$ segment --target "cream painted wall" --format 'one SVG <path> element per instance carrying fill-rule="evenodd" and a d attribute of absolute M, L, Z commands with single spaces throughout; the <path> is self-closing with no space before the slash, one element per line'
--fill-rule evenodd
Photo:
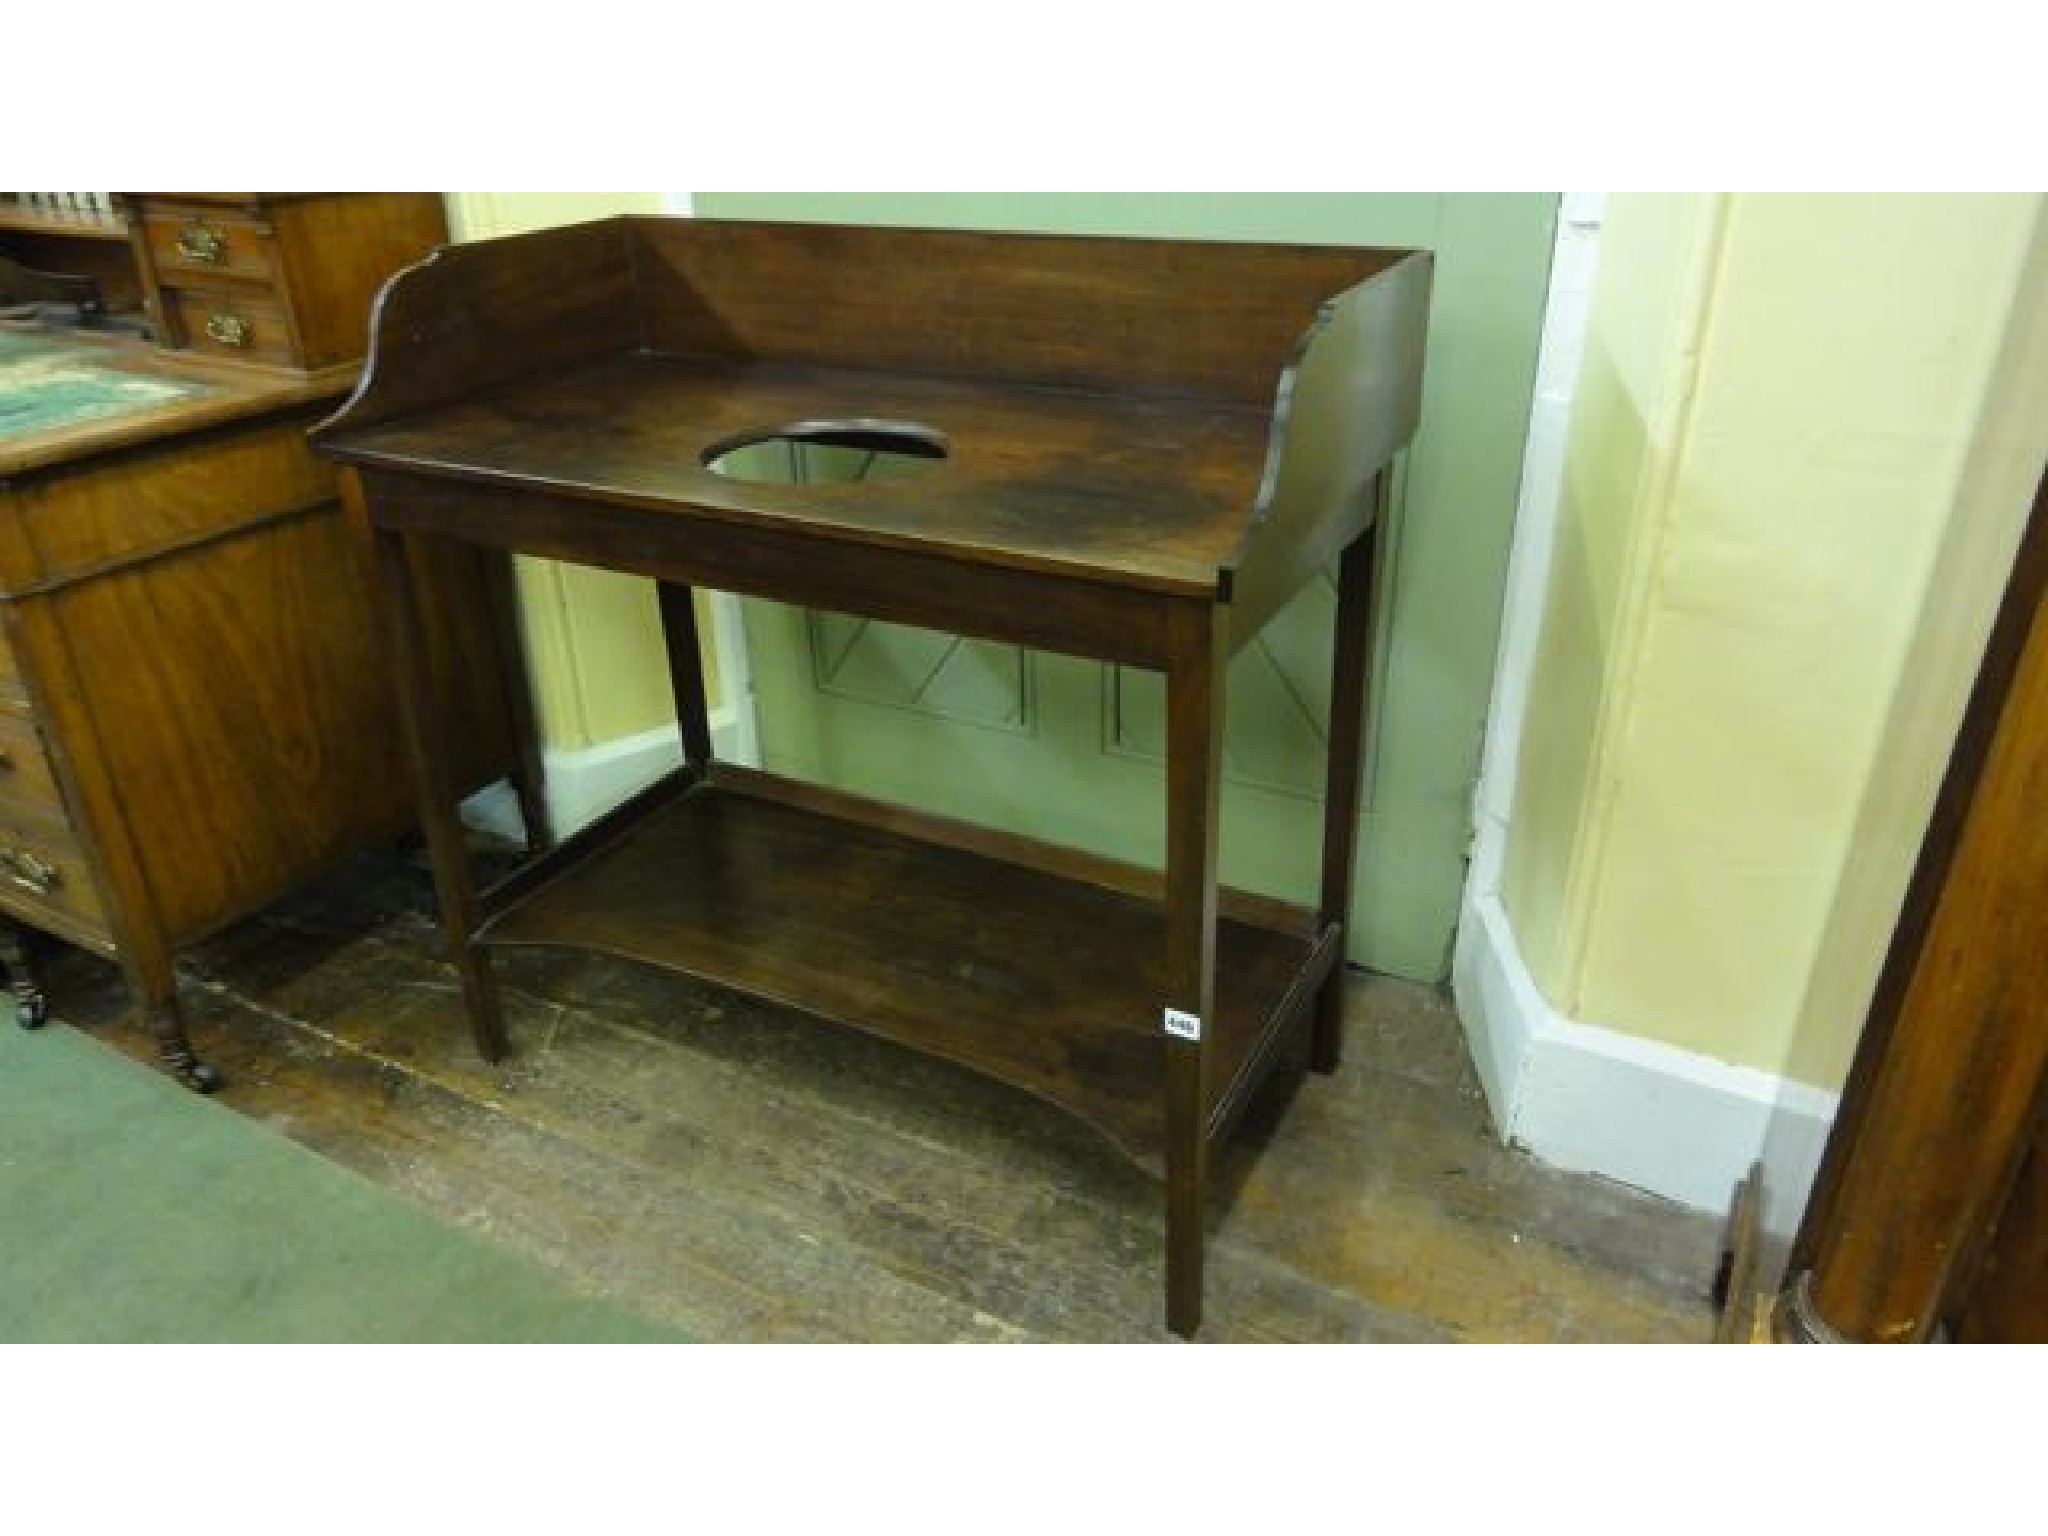
<path fill-rule="evenodd" d="M 1584 907 L 1583 885 L 1594 867 L 1589 787 L 1609 770 L 1595 756 L 1612 741 L 1606 717 L 1613 701 L 1625 696 L 1644 608 L 1647 507 L 1656 500 L 1688 389 L 1687 373 L 1711 233 L 1709 204 L 1690 197 L 1622 196 L 1607 200 L 1600 240 L 1600 264 L 1572 408 L 1543 620 L 1532 665 L 1508 849 L 1502 872 L 1503 898 L 1533 977 L 1556 1007 L 1575 992 L 1581 923 L 1567 920 Z"/>
<path fill-rule="evenodd" d="M 2048 197 L 2037 202 L 2012 308 L 1956 494 L 1950 522 L 1919 608 L 1898 687 L 1891 699 L 1868 788 L 1858 809 L 1840 882 L 1795 1031 L 1791 1060 L 1839 1049 L 1845 1025 L 1865 1016 L 1900 906 L 2022 530 L 2024 514 L 2048 462 Z"/>
<path fill-rule="evenodd" d="M 1970 469 L 2024 268 L 2037 251 L 2040 196 L 1703 196 L 1611 198 L 1568 452 L 1543 627 L 1534 659 L 1501 892 L 1519 946 L 1547 1002 L 1565 1016 L 1823 1087 L 1839 1083 L 1862 1018 L 1856 965 L 1837 957 L 1829 984 L 1814 985 L 1839 902 L 1870 902 L 1871 868 L 1844 884 L 1858 841 L 1926 813 L 1909 795 L 1875 793 L 1873 775 L 1901 746 L 1892 708 L 1923 625 L 1923 603 L 1961 518 L 1959 495 L 1989 498 L 1974 521 L 2015 526 L 2025 503 Z M 1959 607 L 1987 615 L 1996 590 L 1946 594 Z M 1945 758 L 1946 737 L 1930 728 L 1916 748 Z"/>
<path fill-rule="evenodd" d="M 674 709 L 653 586 L 645 580 L 611 572 L 522 558 L 515 562 L 522 625 L 540 730 L 548 748 L 585 748 L 653 729 L 673 721 Z M 452 236 L 458 241 L 491 237 L 626 213 L 664 212 L 663 193 L 459 192 L 445 194 Z M 707 687 L 714 709 L 721 702 L 716 662 L 706 642 Z M 697 595 L 700 634 L 710 637 L 713 626 L 702 594 Z"/>

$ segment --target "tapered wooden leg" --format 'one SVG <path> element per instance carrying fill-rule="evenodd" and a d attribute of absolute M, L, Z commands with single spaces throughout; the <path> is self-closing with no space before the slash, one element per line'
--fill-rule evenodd
<path fill-rule="evenodd" d="M 498 659 L 501 689 L 515 742 L 516 764 L 511 776 L 530 852 L 539 853 L 554 846 L 554 834 L 546 804 L 543 761 L 535 716 L 531 701 L 524 647 L 519 623 L 512 557 L 495 550 L 474 550 L 467 552 L 483 562 L 484 582 L 494 640 L 493 653 Z"/>
<path fill-rule="evenodd" d="M 1223 613 L 1204 605 L 1190 605 L 1172 616 L 1172 659 L 1167 678 L 1168 708 L 1167 824 L 1165 881 L 1166 985 L 1162 1023 L 1166 1055 L 1167 1217 L 1166 1310 L 1169 1329 L 1190 1338 L 1201 1323 L 1209 1141 L 1210 1065 L 1214 991 L 1219 796 L 1226 646 Z"/>
<path fill-rule="evenodd" d="M 712 746 L 699 631 L 690 587 L 659 581 L 658 598 L 685 761 L 693 767 L 707 767 L 712 759 Z"/>
<path fill-rule="evenodd" d="M 500 1000 L 486 953 L 470 942 L 479 916 L 473 874 L 458 814 L 459 798 L 435 701 L 430 659 L 418 592 L 426 568 L 416 536 L 380 531 L 376 536 L 393 664 L 397 675 L 399 715 L 414 784 L 416 808 L 429 851 L 449 956 L 457 970 L 478 1051 L 488 1061 L 500 1060 L 507 1049 Z"/>
<path fill-rule="evenodd" d="M 1319 918 L 1321 926 L 1338 925 L 1349 939 L 1350 895 L 1360 794 L 1361 761 L 1369 679 L 1375 554 L 1387 509 L 1382 496 L 1376 521 L 1345 550 L 1340 561 L 1330 720 Z M 1334 1072 L 1340 1061 L 1344 983 L 1342 953 L 1318 996 L 1310 1041 L 1310 1066 L 1321 1073 Z"/>

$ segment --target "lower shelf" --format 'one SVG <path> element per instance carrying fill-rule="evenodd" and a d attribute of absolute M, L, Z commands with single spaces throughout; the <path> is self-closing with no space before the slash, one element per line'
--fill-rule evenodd
<path fill-rule="evenodd" d="M 869 1032 L 990 1075 L 1069 1110 L 1156 1174 L 1164 1168 L 1164 917 L 1159 903 L 1130 888 L 1144 872 L 742 770 L 721 768 L 686 789 L 647 796 L 602 836 L 565 847 L 559 872 L 532 880 L 476 932 L 477 944 L 560 945 L 598 951 L 665 968 Z M 1208 1021 L 1212 1136 L 1219 1134 L 1335 962 L 1336 930 L 1318 933 L 1307 910 L 1248 900 L 1233 904 L 1255 916 L 1218 921 L 1215 1019 Z"/>

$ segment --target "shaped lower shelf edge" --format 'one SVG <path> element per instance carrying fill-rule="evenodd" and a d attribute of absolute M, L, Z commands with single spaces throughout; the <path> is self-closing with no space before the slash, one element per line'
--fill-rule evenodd
<path fill-rule="evenodd" d="M 1147 875 L 1128 866 L 723 765 L 699 781 L 658 787 L 622 810 L 602 833 L 559 850 L 560 868 L 520 882 L 520 892 L 477 930 L 477 944 L 557 945 L 597 951 L 661 967 L 880 1036 L 994 1077 L 1055 1104 L 1095 1127 L 1145 1169 L 1164 1170 L 1164 917 L 1159 903 L 1135 888 Z M 1308 910 L 1234 895 L 1217 927 L 1216 1018 L 1208 1022 L 1211 1071 L 1210 1135 L 1218 1135 L 1269 1064 L 1279 1039 L 1301 1019 L 1337 956 L 1336 930 L 1318 933 Z"/>

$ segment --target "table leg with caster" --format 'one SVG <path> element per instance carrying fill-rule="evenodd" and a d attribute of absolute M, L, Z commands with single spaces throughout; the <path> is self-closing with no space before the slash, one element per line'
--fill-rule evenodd
<path fill-rule="evenodd" d="M 40 1029 L 48 1018 L 48 1004 L 30 932 L 0 918 L 0 967 L 4 967 L 7 985 L 15 1000 L 16 1021 L 22 1029 Z"/>
<path fill-rule="evenodd" d="M 142 953 L 123 953 L 122 968 L 135 1003 L 138 1021 L 155 1041 L 157 1058 L 162 1067 L 184 1086 L 202 1094 L 211 1094 L 225 1083 L 224 1075 L 198 1057 L 189 1040 L 178 999 L 172 959 L 168 951 L 140 946 Z"/>

